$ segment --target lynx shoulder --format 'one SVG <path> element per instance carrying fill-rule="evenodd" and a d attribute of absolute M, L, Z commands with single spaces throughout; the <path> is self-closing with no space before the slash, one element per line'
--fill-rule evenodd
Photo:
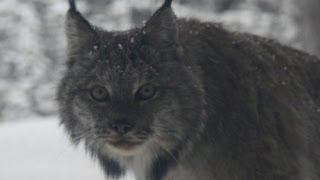
<path fill-rule="evenodd" d="M 121 177 L 128 170 L 133 170 L 137 180 L 285 180 L 320 180 L 320 59 L 280 44 L 274 41 L 252 35 L 230 32 L 213 23 L 204 23 L 194 20 L 177 19 L 171 7 L 172 1 L 167 0 L 142 28 L 138 28 L 123 32 L 110 32 L 94 26 L 81 15 L 73 0 L 69 0 L 70 8 L 67 14 L 66 31 L 68 46 L 68 63 L 67 70 L 59 86 L 57 96 L 59 104 L 61 121 L 72 141 L 76 144 L 82 141 L 86 144 L 86 148 L 98 159 L 106 175 L 115 178 Z"/>

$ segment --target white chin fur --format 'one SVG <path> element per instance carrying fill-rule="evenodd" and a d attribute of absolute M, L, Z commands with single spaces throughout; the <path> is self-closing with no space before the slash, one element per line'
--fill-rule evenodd
<path fill-rule="evenodd" d="M 143 150 L 145 145 L 139 145 L 129 150 L 124 149 L 115 147 L 115 146 L 108 144 L 106 144 L 102 150 L 104 154 L 105 152 L 108 155 L 113 154 L 111 155 L 120 156 L 128 157 L 131 156 L 135 156 L 143 152 Z"/>

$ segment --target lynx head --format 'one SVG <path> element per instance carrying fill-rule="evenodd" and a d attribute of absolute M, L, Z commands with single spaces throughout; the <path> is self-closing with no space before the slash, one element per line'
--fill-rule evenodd
<path fill-rule="evenodd" d="M 167 0 L 164 4 L 150 19 L 144 27 L 122 32 L 109 32 L 93 26 L 77 11 L 74 2 L 70 0 L 70 9 L 67 14 L 66 27 L 66 32 L 68 44 L 68 62 L 67 71 L 61 82 L 58 92 L 58 98 L 62 123 L 66 128 L 75 144 L 84 139 L 88 148 L 96 153 L 110 152 L 122 156 L 131 156 L 146 150 L 151 150 L 159 152 L 169 152 L 181 147 L 198 132 L 202 125 L 202 120 L 204 101 L 200 78 L 201 74 L 198 68 L 183 52 L 183 45 L 179 43 L 178 23 L 177 19 L 171 8 L 171 1 Z"/>

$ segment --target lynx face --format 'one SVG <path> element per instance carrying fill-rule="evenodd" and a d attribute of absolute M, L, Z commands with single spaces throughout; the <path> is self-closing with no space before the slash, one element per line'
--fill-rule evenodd
<path fill-rule="evenodd" d="M 112 152 L 119 155 L 130 156 L 146 150 L 158 152 L 171 152 L 183 145 L 201 128 L 204 102 L 199 73 L 196 67 L 192 68 L 185 62 L 186 58 L 179 51 L 180 47 L 177 38 L 176 19 L 171 10 L 159 10 L 143 28 L 121 33 L 117 32 L 108 32 L 94 28 L 77 12 L 69 12 L 67 22 L 67 31 L 69 50 L 69 64 L 67 72 L 61 83 L 58 94 L 62 122 L 71 136 L 74 142 L 85 141 L 89 149 L 97 153 Z M 165 30 L 161 29 L 166 26 Z"/>

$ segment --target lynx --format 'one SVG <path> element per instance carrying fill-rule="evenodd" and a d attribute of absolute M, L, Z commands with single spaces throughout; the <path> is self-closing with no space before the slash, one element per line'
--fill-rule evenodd
<path fill-rule="evenodd" d="M 70 7 L 66 19 L 66 33 L 68 44 L 68 57 L 67 70 L 60 84 L 57 95 L 60 109 L 61 122 L 74 143 L 84 142 L 88 151 L 99 161 L 107 177 L 118 178 L 125 174 L 127 170 L 133 170 L 137 180 L 320 180 L 320 60 L 313 56 L 280 44 L 272 40 L 248 34 L 228 31 L 214 23 L 188 19 L 178 19 L 171 7 L 172 0 L 166 0 L 144 26 L 126 31 L 107 31 L 92 25 L 77 9 L 74 0 L 69 0 Z"/>

